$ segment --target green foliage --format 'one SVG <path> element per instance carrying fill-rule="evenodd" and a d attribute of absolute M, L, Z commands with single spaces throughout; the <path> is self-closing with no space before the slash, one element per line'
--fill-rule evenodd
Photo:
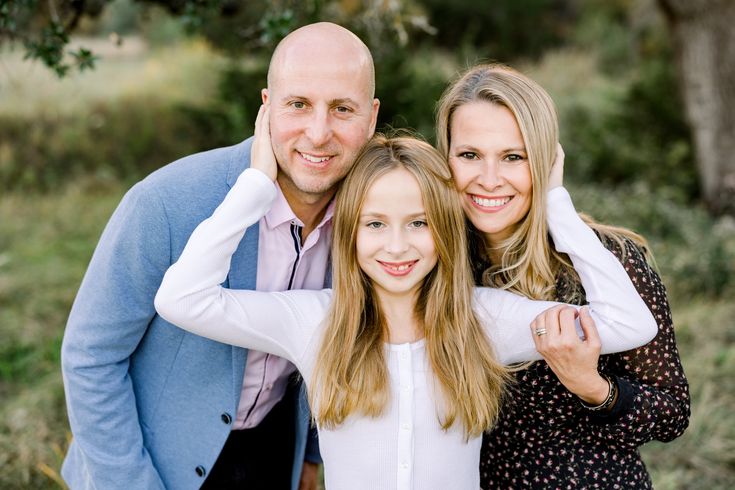
<path fill-rule="evenodd" d="M 701 207 L 678 202 L 678 198 L 670 188 L 654 189 L 642 182 L 614 188 L 594 184 L 570 185 L 577 209 L 586 212 L 601 222 L 627 227 L 641 234 L 648 240 L 661 274 L 673 298 L 688 300 L 695 297 L 725 299 L 735 295 L 735 222 L 730 218 L 713 218 Z"/>
<path fill-rule="evenodd" d="M 471 53 L 472 58 L 479 54 L 483 58 L 504 61 L 520 57 L 538 58 L 545 50 L 562 44 L 566 32 L 575 21 L 577 16 L 572 0 L 533 0 L 494 2 L 490 4 L 473 0 L 422 0 L 418 2 L 427 10 L 429 23 L 437 29 L 436 35 L 431 41 L 434 45 L 450 50 L 460 50 L 464 53 Z"/>
<path fill-rule="evenodd" d="M 49 190 L 86 175 L 127 179 L 139 178 L 168 162 L 188 154 L 233 143 L 231 132 L 221 131 L 211 118 L 196 117 L 200 112 L 192 106 L 158 102 L 154 99 L 137 98 L 133 100 L 121 100 L 111 104 L 96 104 L 83 119 L 76 115 L 62 116 L 38 116 L 31 118 L 22 118 L 15 116 L 0 116 L 0 141 L 13 143 L 0 143 L 0 189 Z"/>
<path fill-rule="evenodd" d="M 619 79 L 620 89 L 608 92 L 605 99 L 597 99 L 592 106 L 586 101 L 573 102 L 567 111 L 561 115 L 563 136 L 569 154 L 574 156 L 574 165 L 569 175 L 577 182 L 591 181 L 612 184 L 629 183 L 642 180 L 654 188 L 669 187 L 676 190 L 678 202 L 691 202 L 698 197 L 698 181 L 688 126 L 684 120 L 672 66 L 669 60 L 655 58 L 641 63 L 630 81 Z"/>
<path fill-rule="evenodd" d="M 409 49 L 396 48 L 376 61 L 376 93 L 381 102 L 378 124 L 379 131 L 389 128 L 411 128 L 431 142 L 434 137 L 434 107 L 445 87 L 450 74 L 437 63 L 441 60 L 428 51 L 419 52 L 417 56 L 409 54 Z"/>

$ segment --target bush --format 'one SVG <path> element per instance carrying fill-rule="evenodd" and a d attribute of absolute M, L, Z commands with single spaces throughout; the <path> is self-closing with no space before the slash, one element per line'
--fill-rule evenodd
<path fill-rule="evenodd" d="M 234 143 L 227 115 L 217 110 L 205 110 L 179 104 L 159 104 L 152 98 L 121 99 L 111 104 L 95 104 L 82 116 L 75 114 L 67 116 L 38 115 L 34 117 L 0 116 L 0 158 L 0 190 L 48 190 L 85 175 L 93 175 L 102 178 L 138 178 L 175 159 L 191 153 Z"/>
<path fill-rule="evenodd" d="M 649 241 L 656 263 L 672 297 L 689 300 L 694 297 L 715 298 L 727 298 L 735 294 L 735 222 L 731 217 L 713 218 L 701 207 L 678 203 L 676 195 L 668 189 L 655 190 L 643 182 L 614 189 L 592 185 L 571 185 L 577 209 L 585 212 L 605 223 L 627 227 L 641 234 Z"/>

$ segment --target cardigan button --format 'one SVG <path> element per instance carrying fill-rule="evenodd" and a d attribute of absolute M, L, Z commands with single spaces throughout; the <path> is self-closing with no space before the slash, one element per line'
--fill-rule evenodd
<path fill-rule="evenodd" d="M 228 424 L 228 425 L 232 422 L 232 418 L 230 414 L 226 413 L 224 413 L 221 415 L 221 419 L 224 424 Z"/>
<path fill-rule="evenodd" d="M 204 477 L 206 475 L 206 471 L 204 467 L 200 465 L 201 466 L 197 466 L 195 469 L 196 474 L 200 477 Z"/>

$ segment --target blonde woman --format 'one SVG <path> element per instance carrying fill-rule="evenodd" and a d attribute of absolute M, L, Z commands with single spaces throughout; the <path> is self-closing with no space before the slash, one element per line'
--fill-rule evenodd
<path fill-rule="evenodd" d="M 566 341 L 564 335 L 542 335 L 534 338 L 544 359 L 515 374 L 516 380 L 502 410 L 497 426 L 484 438 L 481 460 L 482 488 L 651 488 L 651 482 L 637 448 L 650 440 L 668 441 L 680 436 L 687 426 L 690 411 L 688 386 L 677 351 L 669 307 L 663 285 L 646 260 L 646 244 L 642 237 L 628 230 L 599 224 L 585 218 L 605 246 L 617 256 L 658 323 L 658 335 L 645 347 L 614 355 L 603 355 Z M 554 104 L 544 89 L 523 74 L 502 65 L 480 65 L 469 70 L 447 88 L 437 108 L 437 138 L 439 149 L 448 161 L 462 197 L 469 224 L 473 266 L 477 283 L 504 289 L 530 298 L 585 305 L 590 293 L 581 270 L 575 270 L 569 256 L 554 246 L 556 239 L 546 223 L 553 210 L 547 206 L 548 176 L 557 151 L 558 125 Z"/>
<path fill-rule="evenodd" d="M 189 331 L 220 341 L 273 353 L 292 361 L 304 376 L 318 429 L 327 488 L 373 489 L 478 488 L 480 435 L 494 424 L 507 374 L 502 364 L 538 358 L 529 325 L 543 312 L 547 329 L 556 328 L 572 334 L 577 342 L 610 352 L 646 342 L 656 332 L 653 319 L 615 258 L 600 245 L 591 230 L 578 218 L 563 187 L 550 192 L 550 230 L 585 278 L 591 299 L 590 312 L 580 313 L 583 341 L 576 335 L 575 309 L 558 307 L 544 313 L 557 303 L 531 301 L 508 292 L 487 288 L 473 290 L 462 208 L 444 160 L 430 145 L 412 138 L 374 138 L 363 149 L 337 195 L 334 213 L 333 290 L 266 292 L 222 289 L 231 257 L 248 227 L 267 211 L 274 194 L 275 169 L 262 111 L 258 119 L 252 162 L 217 210 L 194 231 L 178 262 L 167 271 L 156 299 L 156 307 L 163 318 Z"/>

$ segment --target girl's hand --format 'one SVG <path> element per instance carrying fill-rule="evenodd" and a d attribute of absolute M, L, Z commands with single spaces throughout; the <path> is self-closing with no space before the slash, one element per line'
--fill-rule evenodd
<path fill-rule="evenodd" d="M 538 316 L 531 324 L 532 333 L 537 349 L 562 384 L 571 392 L 590 405 L 598 405 L 606 399 L 609 389 L 609 383 L 598 373 L 598 362 L 600 354 L 601 344 L 595 324 L 586 307 L 579 312 L 574 307 L 562 305 L 551 308 Z M 578 315 L 585 338 L 580 340 L 575 327 L 575 319 Z"/>
<path fill-rule="evenodd" d="M 276 181 L 278 167 L 271 143 L 269 125 L 269 104 L 261 105 L 255 123 L 255 137 L 251 149 L 251 167 L 261 171 L 267 175 L 271 180 Z"/>
<path fill-rule="evenodd" d="M 563 186 L 563 181 L 564 161 L 565 155 L 561 145 L 557 142 L 556 154 L 555 159 L 552 165 L 549 176 L 549 190 L 559 187 Z"/>

